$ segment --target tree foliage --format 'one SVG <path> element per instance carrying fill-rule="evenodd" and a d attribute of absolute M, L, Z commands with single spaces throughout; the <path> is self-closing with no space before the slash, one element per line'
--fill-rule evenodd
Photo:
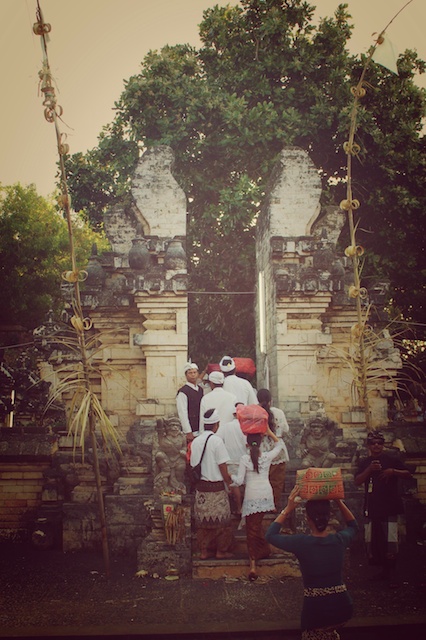
<path fill-rule="evenodd" d="M 0 308 L 0 325 L 19 325 L 30 330 L 42 323 L 49 309 L 60 309 L 61 303 L 60 285 L 62 272 L 70 267 L 68 226 L 54 204 L 37 194 L 34 184 L 27 187 L 17 184 L 10 186 L 0 187 L 0 271 L 2 295 L 2 304 Z M 85 225 L 76 221 L 74 228 L 79 263 L 83 266 L 87 263 L 93 241 L 98 241 L 105 249 L 107 243 Z"/>
<path fill-rule="evenodd" d="M 254 292 L 254 227 L 274 161 L 284 146 L 297 145 L 307 150 L 320 172 L 324 186 L 323 202 L 339 202 L 343 196 L 346 158 L 341 146 L 347 137 L 351 99 L 350 87 L 358 81 L 363 62 L 348 53 L 347 43 L 352 31 L 346 4 L 338 6 L 334 15 L 315 25 L 312 20 L 314 7 L 302 0 L 242 0 L 238 6 L 214 7 L 205 11 L 200 27 L 201 49 L 180 45 L 149 52 L 142 63 L 140 73 L 129 79 L 117 104 L 115 120 L 102 131 L 98 146 L 85 155 L 77 154 L 68 159 L 69 182 L 75 207 L 84 209 L 93 224 L 100 225 L 103 208 L 124 197 L 140 152 L 156 144 L 170 144 L 176 155 L 175 175 L 188 196 L 188 248 L 191 259 L 191 291 L 225 293 L 229 295 L 192 294 L 190 300 L 190 355 L 201 362 L 228 353 L 239 355 L 254 355 L 254 323 L 252 297 L 231 292 Z M 420 124 L 425 113 L 425 96 L 412 79 L 426 67 L 414 52 L 406 52 L 399 58 L 399 77 L 373 64 L 366 77 L 370 86 L 359 114 L 358 141 L 363 148 L 354 170 L 354 194 L 361 202 L 361 225 L 371 257 L 364 274 L 391 278 L 394 304 L 406 318 L 424 320 L 419 222 L 424 214 L 424 147 Z M 412 265 L 417 264 L 417 273 L 412 275 Z"/>

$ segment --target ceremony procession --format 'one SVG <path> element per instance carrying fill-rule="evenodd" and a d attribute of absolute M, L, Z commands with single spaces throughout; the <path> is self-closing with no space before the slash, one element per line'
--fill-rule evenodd
<path fill-rule="evenodd" d="M 425 0 L 34 0 L 0 0 L 3 34 L 0 40 L 3 85 L 0 174 L 0 638 L 74 638 L 218 640 L 382 640 L 423 637 L 426 627 L 426 280 L 423 231 L 426 214 L 425 128 L 426 116 L 426 4 Z"/>

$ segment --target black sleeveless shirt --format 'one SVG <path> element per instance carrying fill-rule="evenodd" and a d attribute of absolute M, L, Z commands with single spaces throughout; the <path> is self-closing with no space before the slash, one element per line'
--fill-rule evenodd
<path fill-rule="evenodd" d="M 200 406 L 201 400 L 204 394 L 203 389 L 197 385 L 197 391 L 188 385 L 185 385 L 177 391 L 182 393 L 187 396 L 188 402 L 188 417 L 191 428 L 193 432 L 199 430 L 199 420 Z"/>

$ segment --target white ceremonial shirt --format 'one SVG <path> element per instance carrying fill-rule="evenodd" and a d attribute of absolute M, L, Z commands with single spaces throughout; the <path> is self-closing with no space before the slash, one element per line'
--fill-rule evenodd
<path fill-rule="evenodd" d="M 218 465 L 229 462 L 229 456 L 225 446 L 223 440 L 211 431 L 207 430 L 202 432 L 199 436 L 192 441 L 191 448 L 190 465 L 194 466 L 199 463 L 203 450 L 206 439 L 209 438 L 201 465 L 202 474 L 201 479 L 213 482 L 224 480 Z"/>
<path fill-rule="evenodd" d="M 237 401 L 236 396 L 226 391 L 221 387 L 214 387 L 211 392 L 203 396 L 200 406 L 200 434 L 204 429 L 203 415 L 209 409 L 215 409 L 218 411 L 220 419 L 220 425 L 230 422 L 234 419 L 235 405 Z"/>
<path fill-rule="evenodd" d="M 233 421 L 219 426 L 216 435 L 220 437 L 223 441 L 230 457 L 230 463 L 238 465 L 242 456 L 247 453 L 246 445 L 247 441 L 246 437 L 242 431 L 239 421 L 235 418 Z"/>
<path fill-rule="evenodd" d="M 236 396 L 238 402 L 241 402 L 245 405 L 259 404 L 256 393 L 253 387 L 248 380 L 241 378 L 234 374 L 226 376 L 224 381 L 223 388 Z"/>

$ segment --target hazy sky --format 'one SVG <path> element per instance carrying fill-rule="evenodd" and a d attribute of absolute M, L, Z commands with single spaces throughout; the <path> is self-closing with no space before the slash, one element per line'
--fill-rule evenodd
<path fill-rule="evenodd" d="M 56 81 L 58 102 L 64 110 L 61 131 L 67 133 L 71 153 L 83 152 L 97 145 L 97 137 L 101 130 L 114 116 L 113 108 L 123 89 L 123 81 L 139 71 L 141 62 L 148 51 L 168 45 L 188 43 L 199 47 L 198 28 L 204 10 L 217 4 L 224 6 L 229 2 L 218 0 L 39 0 L 44 18 L 52 27 L 48 52 L 51 69 Z M 36 0 L 0 0 L 0 19 L 3 26 L 0 44 L 0 77 L 2 81 L 2 96 L 0 110 L 0 182 L 4 185 L 20 182 L 25 185 L 34 182 L 40 194 L 45 196 L 54 191 L 57 155 L 54 125 L 46 122 L 43 115 L 42 99 L 38 94 L 38 78 L 42 57 L 39 37 L 33 34 L 32 26 L 36 19 Z M 365 52 L 373 42 L 372 33 L 381 31 L 407 0 L 346 0 L 355 26 L 350 48 L 353 53 Z M 407 48 L 416 48 L 421 58 L 426 59 L 426 0 L 412 0 L 387 31 L 400 53 Z M 340 0 L 310 0 L 316 7 L 317 18 L 332 15 Z M 426 76 L 421 77 L 419 83 L 426 87 Z"/>

